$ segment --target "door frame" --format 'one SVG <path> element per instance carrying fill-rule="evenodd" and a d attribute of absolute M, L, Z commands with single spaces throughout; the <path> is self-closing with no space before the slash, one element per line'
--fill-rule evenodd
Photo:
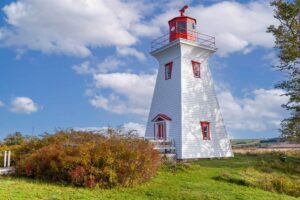
<path fill-rule="evenodd" d="M 154 139 L 157 140 L 166 140 L 167 138 L 167 124 L 165 120 L 161 120 L 163 121 L 158 121 L 154 123 Z"/>

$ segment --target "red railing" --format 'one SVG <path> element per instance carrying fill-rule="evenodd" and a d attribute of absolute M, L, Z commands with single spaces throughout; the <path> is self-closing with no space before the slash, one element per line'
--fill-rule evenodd
<path fill-rule="evenodd" d="M 200 33 L 197 32 L 193 30 L 190 30 L 186 32 L 188 33 L 176 33 L 176 34 L 181 36 L 177 37 L 178 38 L 184 39 L 188 41 L 193 42 L 199 45 L 212 49 L 216 50 L 215 37 Z M 170 34 L 168 33 L 156 39 L 151 42 L 151 51 L 154 51 L 165 46 L 169 44 L 171 39 L 170 38 Z"/>

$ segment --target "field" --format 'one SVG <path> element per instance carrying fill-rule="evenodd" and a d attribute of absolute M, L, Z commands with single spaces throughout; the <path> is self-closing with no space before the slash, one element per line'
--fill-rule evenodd
<path fill-rule="evenodd" d="M 231 142 L 232 145 L 243 144 L 256 144 L 260 143 L 261 139 L 232 139 Z"/>
<path fill-rule="evenodd" d="M 164 164 L 160 169 L 156 177 L 149 182 L 145 184 L 131 188 L 115 189 L 108 190 L 100 189 L 90 189 L 78 188 L 56 184 L 47 183 L 40 181 L 10 177 L 0 177 L 0 199 L 3 200 L 9 199 L 13 200 L 24 199 L 28 199 L 32 200 L 37 199 L 53 200 L 60 199 L 84 199 L 88 200 L 99 199 L 131 199 L 135 200 L 142 199 L 168 199 L 172 200 L 181 199 L 218 199 L 223 200 L 242 199 L 249 200 L 270 199 L 274 200 L 297 199 L 296 197 L 284 194 L 280 194 L 280 192 L 289 192 L 294 191 L 296 186 L 296 194 L 300 183 L 300 157 L 297 155 L 288 155 L 286 162 L 281 162 L 279 154 L 263 154 L 261 155 L 238 155 L 234 158 L 222 160 L 206 160 L 192 161 L 187 163 L 173 164 L 175 163 Z M 287 183 L 287 188 L 280 187 L 266 187 L 270 177 L 275 177 L 280 178 L 280 183 Z M 273 190 L 272 192 L 265 190 Z M 259 185 L 262 183 L 266 185 Z M 292 190 L 289 190 L 291 186 Z"/>

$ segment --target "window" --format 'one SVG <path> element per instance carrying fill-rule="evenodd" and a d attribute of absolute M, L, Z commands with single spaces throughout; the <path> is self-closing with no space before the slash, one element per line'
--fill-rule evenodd
<path fill-rule="evenodd" d="M 200 63 L 195 61 L 192 61 L 192 64 L 194 76 L 196 78 L 200 78 Z"/>
<path fill-rule="evenodd" d="M 165 80 L 171 79 L 172 75 L 172 68 L 173 62 L 171 62 L 166 64 L 165 65 Z"/>
<path fill-rule="evenodd" d="M 182 21 L 180 22 L 181 21 L 177 22 L 177 32 L 180 33 L 186 33 L 186 26 L 187 26 L 186 22 Z"/>
<path fill-rule="evenodd" d="M 205 121 L 201 121 L 203 122 L 200 122 L 202 131 L 203 139 L 204 140 L 210 140 L 210 123 Z"/>
<path fill-rule="evenodd" d="M 187 28 L 188 32 L 193 31 L 195 28 L 195 24 L 191 22 L 188 22 L 187 24 Z"/>

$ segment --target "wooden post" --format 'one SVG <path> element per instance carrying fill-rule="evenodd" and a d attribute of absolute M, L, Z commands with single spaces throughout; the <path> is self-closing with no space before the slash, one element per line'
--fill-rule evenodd
<path fill-rule="evenodd" d="M 7 155 L 7 151 L 4 151 L 4 168 L 6 168 L 6 161 Z"/>
<path fill-rule="evenodd" d="M 11 157 L 11 151 L 9 149 L 8 154 L 7 163 L 7 167 L 10 167 Z"/>

